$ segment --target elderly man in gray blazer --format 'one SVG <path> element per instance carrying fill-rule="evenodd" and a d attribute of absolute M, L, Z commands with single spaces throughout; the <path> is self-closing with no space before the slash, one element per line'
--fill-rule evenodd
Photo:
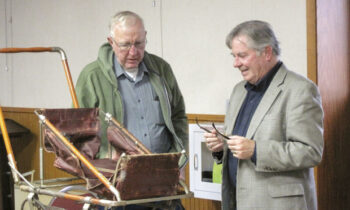
<path fill-rule="evenodd" d="M 223 164 L 222 179 L 222 209 L 261 209 L 272 210 L 295 209 L 299 210 L 306 209 L 317 210 L 317 202 L 313 168 L 321 162 L 324 144 L 323 139 L 323 113 L 319 91 L 313 82 L 287 69 L 285 65 L 279 60 L 280 50 L 278 42 L 269 24 L 262 21 L 247 21 L 236 26 L 227 36 L 226 42 L 234 58 L 234 67 L 239 69 L 244 80 L 236 85 L 233 89 L 225 119 L 225 131 L 229 138 L 225 140 L 214 130 L 210 133 L 205 134 L 207 148 L 212 151 L 215 159 Z"/>

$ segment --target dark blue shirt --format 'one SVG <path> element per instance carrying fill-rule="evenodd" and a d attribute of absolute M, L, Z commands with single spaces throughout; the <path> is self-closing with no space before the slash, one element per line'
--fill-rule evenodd
<path fill-rule="evenodd" d="M 247 82 L 245 85 L 245 89 L 247 90 L 247 94 L 245 99 L 241 107 L 238 115 L 236 120 L 234 128 L 232 132 L 232 135 L 244 136 L 245 137 L 251 121 L 252 117 L 262 98 L 270 84 L 274 76 L 282 64 L 282 62 L 278 62 L 260 81 L 259 80 L 255 86 Z M 228 171 L 231 183 L 235 188 L 236 186 L 237 168 L 238 160 L 236 157 L 235 158 L 229 149 L 228 154 Z M 251 159 L 256 164 L 256 145 L 255 147 L 254 153 Z"/>

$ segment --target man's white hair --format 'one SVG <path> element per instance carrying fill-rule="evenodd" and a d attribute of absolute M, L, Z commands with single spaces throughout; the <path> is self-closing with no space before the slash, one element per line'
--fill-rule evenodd
<path fill-rule="evenodd" d="M 140 16 L 133 12 L 129 11 L 122 11 L 117 13 L 111 18 L 109 26 L 110 32 L 110 36 L 113 37 L 114 37 L 114 31 L 116 26 L 123 26 L 125 27 L 134 25 L 139 22 L 141 22 L 142 26 L 144 27 L 143 19 Z"/>

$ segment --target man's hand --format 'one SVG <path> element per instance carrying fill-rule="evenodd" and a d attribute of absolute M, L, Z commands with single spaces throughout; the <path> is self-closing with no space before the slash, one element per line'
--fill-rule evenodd
<path fill-rule="evenodd" d="M 223 140 L 217 137 L 216 132 L 215 130 L 212 130 L 211 133 L 205 133 L 204 136 L 206 143 L 208 149 L 212 152 L 219 152 L 223 150 L 224 143 Z"/>
<path fill-rule="evenodd" d="M 233 155 L 234 156 L 239 159 L 250 159 L 252 156 L 254 152 L 255 146 L 255 141 L 251 140 L 241 136 L 230 136 L 229 138 L 231 139 L 227 140 L 228 147 L 231 151 Z"/>

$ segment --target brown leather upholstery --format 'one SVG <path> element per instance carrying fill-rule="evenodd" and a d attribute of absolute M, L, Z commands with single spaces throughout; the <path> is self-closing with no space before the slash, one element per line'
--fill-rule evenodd
<path fill-rule="evenodd" d="M 82 109 L 50 109 L 42 110 L 43 114 L 64 136 L 68 138 L 75 147 L 88 159 L 94 159 L 98 151 L 100 144 L 100 138 L 98 134 L 100 127 L 100 122 L 98 116 L 98 109 L 80 108 Z M 55 167 L 62 169 L 74 175 L 82 177 L 83 173 L 80 166 L 80 162 L 61 141 L 50 129 L 44 129 L 44 141 L 45 149 L 50 152 L 54 152 L 56 155 L 56 159 L 54 163 Z"/>
<path fill-rule="evenodd" d="M 105 176 L 115 185 L 121 196 L 121 200 L 125 200 L 176 195 L 179 181 L 179 172 L 178 163 L 181 153 L 154 154 L 144 154 L 132 140 L 116 126 L 110 125 L 107 130 L 108 140 L 115 149 L 117 155 L 112 159 L 95 159 L 100 145 L 100 129 L 99 110 L 95 108 L 80 108 L 78 109 L 48 109 L 42 110 L 43 115 L 63 134 L 67 137 L 76 148 Z M 77 159 L 52 131 L 48 129 L 44 129 L 44 144 L 47 151 L 56 153 L 55 166 L 69 173 L 82 178 L 86 180 L 88 189 L 112 200 L 113 196 L 109 191 L 94 175 L 88 168 Z M 116 167 L 122 153 L 127 155 L 121 159 L 118 169 Z"/>

